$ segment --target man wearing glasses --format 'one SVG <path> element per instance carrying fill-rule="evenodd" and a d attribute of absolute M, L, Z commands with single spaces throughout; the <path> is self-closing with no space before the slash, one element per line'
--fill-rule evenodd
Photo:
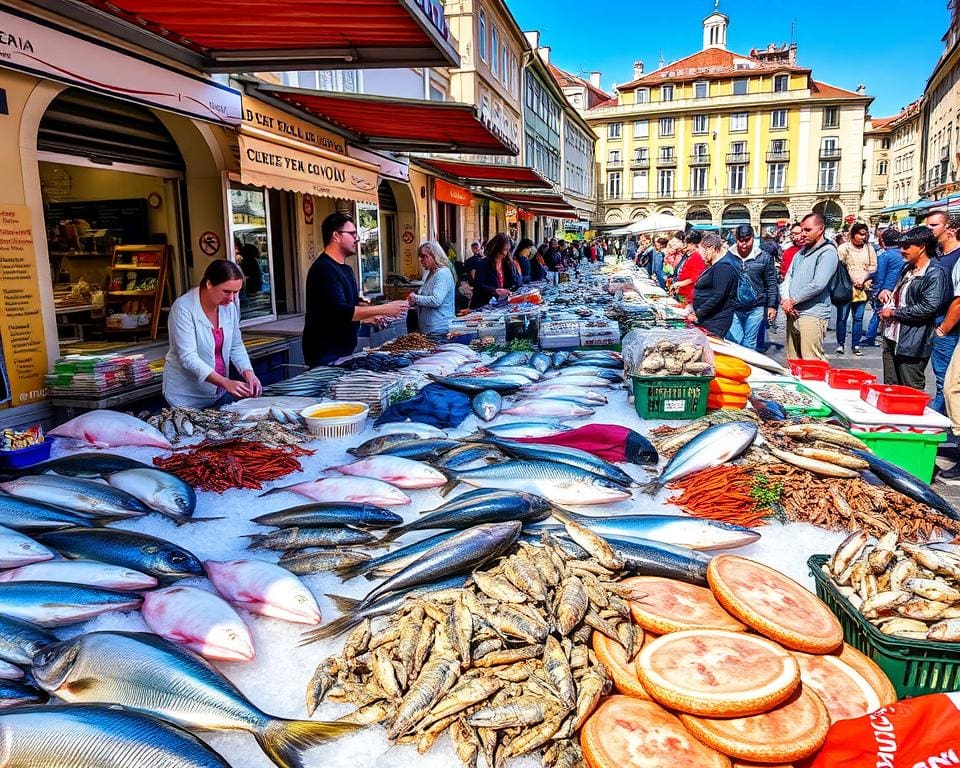
<path fill-rule="evenodd" d="M 320 226 L 324 249 L 309 269 L 306 282 L 305 321 L 302 343 L 305 363 L 310 367 L 329 364 L 342 357 L 352 354 L 356 348 L 360 323 L 380 324 L 385 318 L 399 318 L 406 314 L 408 306 L 406 301 L 396 301 L 376 306 L 360 303 L 360 296 L 355 275 L 346 262 L 347 257 L 356 255 L 358 234 L 356 223 L 350 215 L 340 212 L 335 212 L 326 217 Z"/>

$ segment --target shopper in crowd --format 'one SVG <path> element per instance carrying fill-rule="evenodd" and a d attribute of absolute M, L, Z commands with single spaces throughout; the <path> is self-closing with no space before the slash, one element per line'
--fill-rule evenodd
<path fill-rule="evenodd" d="M 240 313 L 236 300 L 244 284 L 245 274 L 236 263 L 223 259 L 213 261 L 208 265 L 198 286 L 177 299 L 171 306 L 168 321 L 169 346 L 163 370 L 162 393 L 170 406 L 198 408 L 216 407 L 233 399 L 259 396 L 262 389 L 243 344 L 239 325 Z M 242 382 L 228 378 L 231 364 L 240 372 Z"/>
<path fill-rule="evenodd" d="M 468 282 L 472 285 L 475 278 L 476 270 L 482 260 L 484 255 L 479 241 L 473 241 L 471 244 L 471 255 L 464 261 L 464 273 Z"/>
<path fill-rule="evenodd" d="M 907 261 L 892 292 L 885 292 L 878 297 L 884 305 L 880 312 L 883 328 L 883 361 L 884 383 L 913 387 L 922 391 L 925 387 L 925 370 L 932 351 L 932 341 L 936 315 L 945 297 L 951 293 L 950 277 L 936 259 L 937 239 L 929 227 L 919 226 L 904 232 L 897 242 Z"/>
<path fill-rule="evenodd" d="M 510 265 L 510 239 L 505 233 L 498 233 L 488 243 L 485 252 L 485 258 L 477 269 L 473 294 L 471 298 L 470 308 L 480 308 L 486 306 L 492 298 L 503 299 L 518 287 L 513 271 Z"/>
<path fill-rule="evenodd" d="M 787 341 L 786 358 L 791 359 L 813 359 L 826 360 L 823 344 L 831 311 L 829 284 L 837 268 L 839 261 L 835 246 L 825 238 L 825 219 L 820 213 L 810 213 L 802 219 L 801 225 L 804 241 L 803 247 L 794 256 L 781 288 L 781 306 L 787 319 Z"/>
<path fill-rule="evenodd" d="M 871 347 L 878 346 L 877 336 L 880 325 L 879 309 L 883 308 L 878 296 L 885 291 L 892 291 L 906 262 L 897 244 L 900 234 L 899 230 L 893 227 L 886 227 L 878 236 L 880 250 L 877 256 L 877 268 L 868 278 L 870 286 L 870 302 L 872 309 L 872 313 L 866 333 L 863 338 L 861 346 Z"/>
<path fill-rule="evenodd" d="M 949 441 L 955 445 L 960 441 L 960 345 L 956 345 L 950 363 L 945 375 L 943 387 L 944 409 L 952 424 L 952 434 Z M 960 261 L 954 267 L 951 277 L 952 299 L 945 317 L 935 328 L 934 342 L 956 328 L 960 322 Z M 941 472 L 937 477 L 947 482 L 960 482 L 960 461 L 949 469 Z"/>
<path fill-rule="evenodd" d="M 750 349 L 756 349 L 760 328 L 765 319 L 771 323 L 776 316 L 776 310 L 779 296 L 778 289 L 777 271 L 773 257 L 760 249 L 751 226 L 747 224 L 740 224 L 734 232 L 735 244 L 729 251 L 732 262 L 739 270 L 738 278 L 740 285 L 734 307 L 733 321 L 727 339 Z"/>
<path fill-rule="evenodd" d="M 651 236 L 645 233 L 640 235 L 637 255 L 635 261 L 636 266 L 647 271 L 648 277 L 652 278 L 652 255 L 654 247 Z"/>
<path fill-rule="evenodd" d="M 353 353 L 357 344 L 360 323 L 380 325 L 388 320 L 404 316 L 408 309 L 408 301 L 400 300 L 377 306 L 362 303 L 353 270 L 345 263 L 347 258 L 356 256 L 358 231 L 353 218 L 347 213 L 335 212 L 325 218 L 321 225 L 321 233 L 324 249 L 309 269 L 306 282 L 304 331 L 302 340 L 304 360 L 309 367 L 324 365 Z"/>
<path fill-rule="evenodd" d="M 687 321 L 698 325 L 720 338 L 724 338 L 729 331 L 733 318 L 738 276 L 737 268 L 730 256 L 725 253 L 725 245 L 718 235 L 710 233 L 702 238 L 698 249 L 705 266 L 703 271 L 694 285 L 692 307 L 692 311 L 687 314 Z"/>
<path fill-rule="evenodd" d="M 664 272 L 664 266 L 666 251 L 669 240 L 666 236 L 656 236 L 651 258 L 651 265 L 652 275 L 656 280 L 662 289 L 666 290 L 666 276 Z"/>
<path fill-rule="evenodd" d="M 545 256 L 545 260 L 547 267 L 550 271 L 558 271 L 557 266 L 557 262 L 562 258 L 562 252 L 559 246 L 558 240 L 555 238 L 551 238 L 548 242 L 548 249 Z"/>
<path fill-rule="evenodd" d="M 523 238 L 518 243 L 513 255 L 514 261 L 519 270 L 521 284 L 527 284 L 531 282 L 531 257 L 533 250 L 533 241 L 528 238 Z"/>
<path fill-rule="evenodd" d="M 945 320 L 951 305 L 954 301 L 954 293 L 952 289 L 938 310 L 936 318 L 937 327 L 942 331 L 934 336 L 931 357 L 931 364 L 936 384 L 935 395 L 930 407 L 945 414 L 944 393 L 944 379 L 954 351 L 957 345 L 960 328 L 955 324 L 947 329 Z M 928 214 L 925 220 L 926 225 L 930 228 L 937 240 L 938 246 L 939 262 L 948 275 L 952 276 L 960 258 L 960 214 L 949 215 L 946 211 L 938 210 Z"/>
<path fill-rule="evenodd" d="M 545 259 L 548 249 L 548 245 L 542 244 L 537 250 L 530 262 L 531 272 L 531 282 L 538 282 L 547 280 L 547 269 Z"/>
<path fill-rule="evenodd" d="M 635 263 L 638 251 L 636 238 L 631 234 L 627 239 L 624 248 L 624 256 L 629 261 Z"/>
<path fill-rule="evenodd" d="M 442 248 L 435 240 L 429 240 L 420 244 L 418 251 L 419 262 L 423 269 L 422 284 L 415 292 L 408 295 L 408 306 L 415 311 L 418 321 L 418 330 L 425 334 L 446 334 L 455 315 L 455 284 L 449 268 L 449 261 Z"/>
<path fill-rule="evenodd" d="M 785 277 L 792 261 L 797 252 L 802 248 L 804 241 L 801 225 L 798 221 L 791 226 L 789 235 L 791 241 L 791 245 L 783 251 L 780 266 L 780 274 L 781 280 Z"/>
<path fill-rule="evenodd" d="M 693 230 L 687 237 L 685 245 L 685 253 L 677 266 L 676 280 L 672 283 L 672 291 L 674 295 L 682 298 L 686 305 L 692 304 L 694 286 L 706 267 L 705 263 L 699 250 L 703 237 L 702 233 Z"/>
<path fill-rule="evenodd" d="M 668 241 L 664 250 L 664 257 L 662 270 L 667 286 L 671 286 L 676 277 L 676 268 L 684 254 L 684 241 L 678 238 L 672 236 Z"/>
<path fill-rule="evenodd" d="M 851 301 L 837 306 L 837 318 L 836 333 L 837 345 L 836 354 L 844 355 L 847 326 L 852 314 L 851 345 L 851 352 L 857 356 L 862 355 L 861 347 L 864 311 L 869 297 L 866 285 L 870 274 L 877 270 L 877 255 L 869 241 L 869 228 L 867 224 L 859 222 L 852 225 L 848 234 L 848 240 L 838 247 L 838 259 L 847 266 L 853 288 Z"/>
<path fill-rule="evenodd" d="M 260 254 L 259 248 L 254 243 L 243 243 L 239 249 L 240 263 L 241 269 L 245 277 L 244 289 L 247 297 L 263 292 L 263 273 L 259 262 Z"/>

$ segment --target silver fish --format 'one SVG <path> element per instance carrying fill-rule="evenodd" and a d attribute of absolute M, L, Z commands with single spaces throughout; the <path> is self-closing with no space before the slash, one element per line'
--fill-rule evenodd
<path fill-rule="evenodd" d="M 173 474 L 154 468 L 135 468 L 111 474 L 107 478 L 110 485 L 128 493 L 138 499 L 151 509 L 175 519 L 188 518 L 192 516 L 196 507 L 196 496 L 192 487 Z"/>
<path fill-rule="evenodd" d="M 683 446 L 670 460 L 656 481 L 644 487 L 647 492 L 654 493 L 668 483 L 702 470 L 719 466 L 741 455 L 753 442 L 759 432 L 755 422 L 729 422 L 709 427 Z"/>
<path fill-rule="evenodd" d="M 48 474 L 22 477 L 0 484 L 1 489 L 13 495 L 57 506 L 94 517 L 103 514 L 119 517 L 139 517 L 149 512 L 148 508 L 138 499 L 126 492 L 103 483 L 92 480 Z"/>
<path fill-rule="evenodd" d="M 486 390 L 479 393 L 472 398 L 471 405 L 474 413 L 485 422 L 488 422 L 498 415 L 503 405 L 503 398 L 499 393 L 493 390 Z"/>
<path fill-rule="evenodd" d="M 59 627 L 84 621 L 106 612 L 117 610 L 136 610 L 143 600 L 136 594 L 80 585 L 51 582 L 11 582 L 0 584 L 0 613 L 10 617 L 34 623 L 42 627 Z"/>
<path fill-rule="evenodd" d="M 757 541 L 761 535 L 755 531 L 738 525 L 702 518 L 694 518 L 683 515 L 651 515 L 641 514 L 601 516 L 590 516 L 582 514 L 571 514 L 572 519 L 601 536 L 617 538 L 640 543 L 647 540 L 698 550 L 716 550 L 742 547 Z M 556 533 L 552 527 L 544 523 L 542 527 Z"/>
<path fill-rule="evenodd" d="M 553 420 L 532 420 L 528 421 L 514 421 L 488 425 L 480 428 L 482 432 L 500 438 L 541 437 L 549 436 L 570 430 L 571 428 L 561 422 Z"/>
<path fill-rule="evenodd" d="M 252 733 L 268 757 L 281 768 L 302 766 L 302 750 L 356 730 L 358 726 L 317 721 L 287 720 L 274 717 L 254 706 L 214 667 L 197 655 L 166 640 L 147 633 L 93 632 L 51 646 L 39 653 L 33 662 L 32 671 L 40 686 L 66 702 L 118 704 L 190 729 L 213 730 L 240 730 Z"/>
<path fill-rule="evenodd" d="M 30 533 L 74 527 L 89 527 L 96 524 L 88 518 L 60 507 L 10 495 L 0 492 L 0 524 L 15 530 Z"/>
<path fill-rule="evenodd" d="M 231 768 L 225 760 L 201 740 L 184 729 L 150 716 L 116 707 L 85 705 L 23 706 L 0 714 L 0 743 L 5 744 L 4 763 L 11 768 L 79 768 L 83 766 L 110 766 L 114 768 L 142 768 L 147 765 L 168 768 Z"/>

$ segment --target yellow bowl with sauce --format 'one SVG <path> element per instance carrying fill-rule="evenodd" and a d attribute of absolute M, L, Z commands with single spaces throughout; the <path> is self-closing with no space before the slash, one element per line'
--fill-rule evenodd
<path fill-rule="evenodd" d="M 313 434 L 321 437 L 334 438 L 358 434 L 364 429 L 369 410 L 369 405 L 365 403 L 356 401 L 333 401 L 309 406 L 300 412 L 309 431 Z"/>

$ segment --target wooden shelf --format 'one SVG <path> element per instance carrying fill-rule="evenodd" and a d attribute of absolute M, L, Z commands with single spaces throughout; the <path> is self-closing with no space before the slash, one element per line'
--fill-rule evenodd
<path fill-rule="evenodd" d="M 160 271 L 160 266 L 135 266 L 113 265 L 110 271 Z"/>
<path fill-rule="evenodd" d="M 140 291 L 135 290 L 131 291 L 127 290 L 122 290 L 118 291 L 109 291 L 107 296 L 126 297 L 152 297 L 156 296 L 156 291 L 152 290 Z"/>
<path fill-rule="evenodd" d="M 146 336 L 153 340 L 157 337 L 160 310 L 156 309 L 165 303 L 165 294 L 169 288 L 167 284 L 167 273 L 170 256 L 169 245 L 126 245 L 115 247 L 109 272 L 111 275 L 117 272 L 146 272 L 156 275 L 156 286 L 149 290 L 113 290 L 106 293 L 112 307 L 119 302 L 141 299 L 152 308 L 152 317 L 148 325 L 131 328 L 106 328 L 106 333 L 136 334 Z M 146 256 L 157 263 L 146 265 L 132 264 L 128 262 Z M 130 284 L 129 280 L 119 284 Z"/>
<path fill-rule="evenodd" d="M 111 254 L 107 253 L 75 251 L 50 251 L 48 256 L 68 257 L 72 258 L 75 257 L 85 258 L 83 257 L 100 257 L 106 259 L 111 259 Z"/>

